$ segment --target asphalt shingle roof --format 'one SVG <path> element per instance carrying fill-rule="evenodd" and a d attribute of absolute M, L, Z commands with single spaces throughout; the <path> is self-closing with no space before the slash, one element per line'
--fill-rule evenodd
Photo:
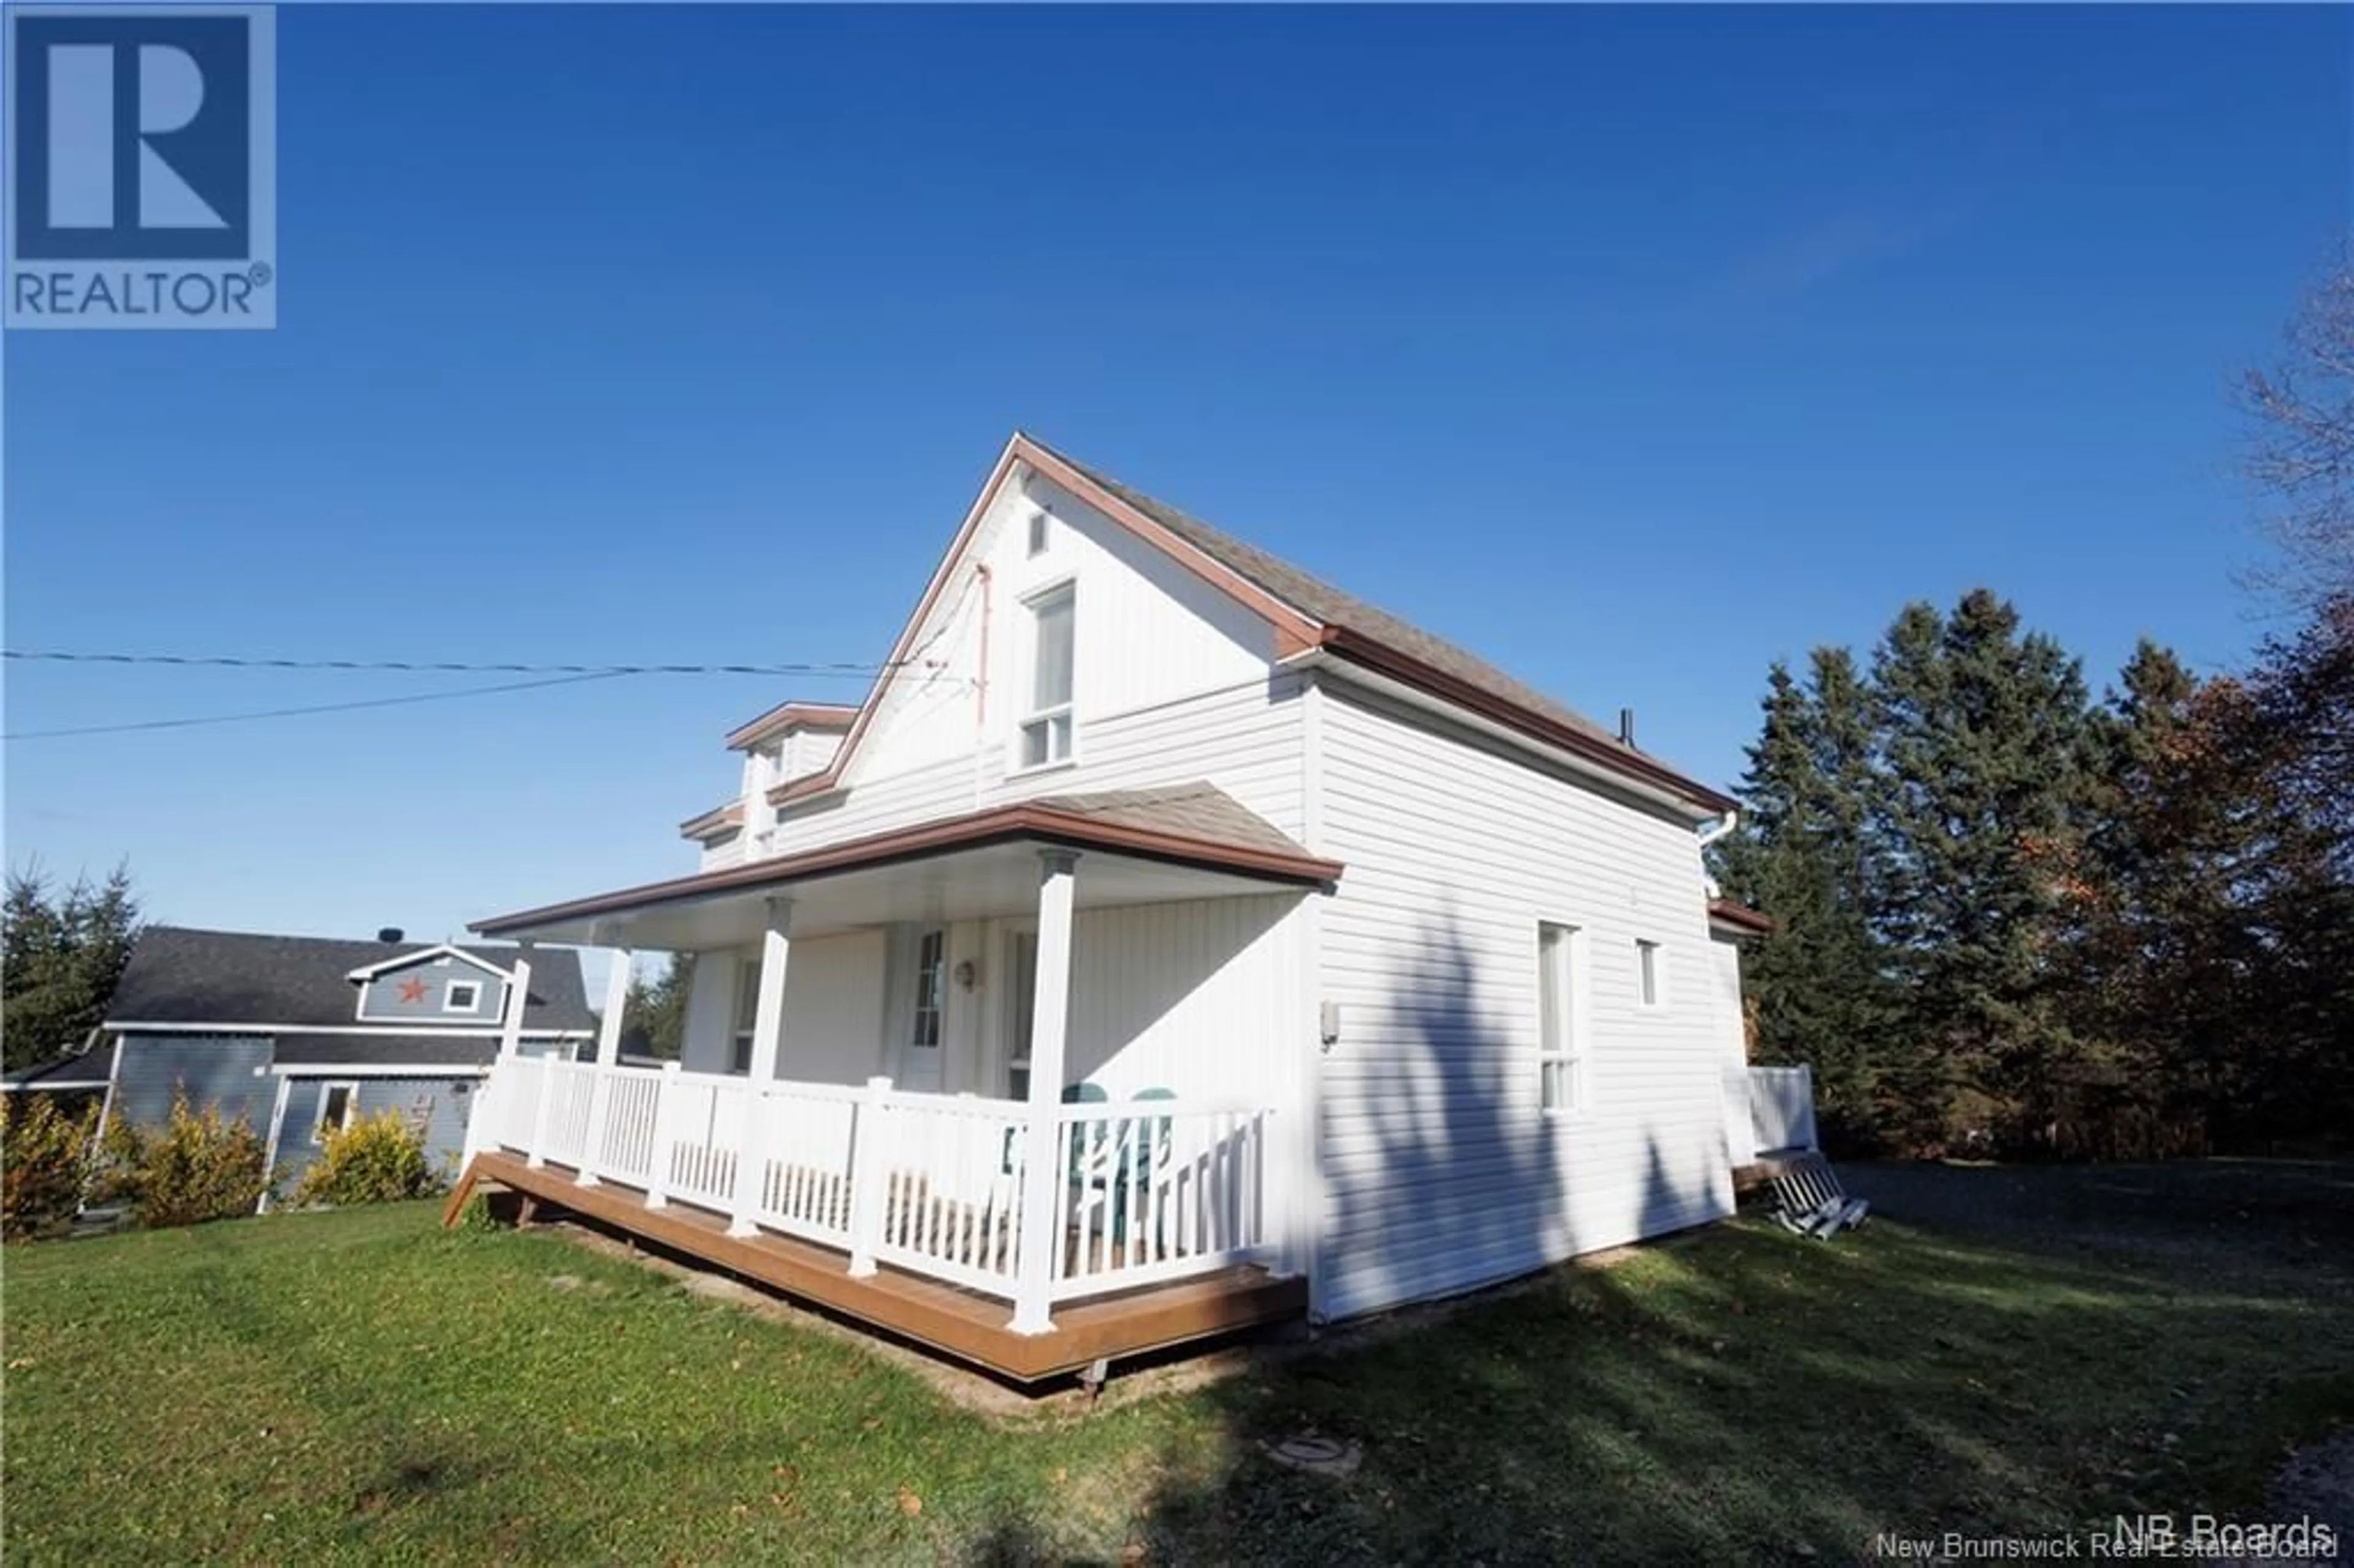
<path fill-rule="evenodd" d="M 111 1076 L 112 1055 L 111 1045 L 50 1060 L 6 1073 L 0 1082 L 24 1086 L 51 1086 L 69 1084 L 104 1084 Z"/>
<path fill-rule="evenodd" d="M 275 1034 L 274 1062 L 282 1066 L 293 1067 L 354 1065 L 487 1065 L 496 1057 L 499 1043 L 495 1036 L 474 1034 L 452 1036 L 428 1033 L 343 1034 L 292 1032 Z"/>
<path fill-rule="evenodd" d="M 1206 780 L 1173 786 L 1039 797 L 1032 804 L 1128 826 L 1204 841 L 1306 856 L 1309 851 Z"/>
<path fill-rule="evenodd" d="M 1497 698 L 1532 711 L 1617 746 L 1617 733 L 1508 674 L 1463 648 L 1344 591 L 1301 568 L 1041 442 L 1037 443 L 1069 466 L 1234 572 L 1315 620 L 1345 629 L 1394 649 Z"/>
<path fill-rule="evenodd" d="M 154 926 L 143 930 L 109 1008 L 109 1022 L 255 1023 L 297 1027 L 355 1026 L 358 987 L 347 978 L 352 971 L 404 953 L 427 951 L 439 944 L 415 941 L 394 944 Z M 593 1029 L 577 954 L 544 949 L 534 954 L 532 981 L 523 1026 L 529 1031 Z M 505 969 L 518 953 L 514 946 L 465 944 L 459 949 Z"/>

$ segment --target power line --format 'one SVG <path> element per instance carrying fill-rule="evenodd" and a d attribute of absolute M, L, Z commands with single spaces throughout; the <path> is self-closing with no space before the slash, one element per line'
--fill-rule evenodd
<path fill-rule="evenodd" d="M 0 741 L 81 736 L 167 729 L 309 715 L 403 705 L 554 687 L 613 679 L 642 672 L 625 670 L 594 670 L 584 673 L 492 685 L 292 707 L 0 734 Z"/>
<path fill-rule="evenodd" d="M 11 649 L 0 651 L 0 658 L 7 661 L 307 671 L 486 673 L 586 676 L 670 674 L 855 676 L 870 678 L 894 666 L 888 663 L 799 662 L 759 664 L 602 664 L 293 659 Z"/>

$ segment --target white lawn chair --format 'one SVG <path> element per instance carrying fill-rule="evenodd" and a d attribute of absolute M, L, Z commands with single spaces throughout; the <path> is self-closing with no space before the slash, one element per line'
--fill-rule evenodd
<path fill-rule="evenodd" d="M 1829 1161 L 1819 1153 L 1806 1155 L 1787 1165 L 1771 1178 L 1771 1187 L 1776 1204 L 1775 1217 L 1787 1230 L 1821 1239 L 1862 1224 L 1870 1212 L 1868 1201 L 1848 1196 Z"/>

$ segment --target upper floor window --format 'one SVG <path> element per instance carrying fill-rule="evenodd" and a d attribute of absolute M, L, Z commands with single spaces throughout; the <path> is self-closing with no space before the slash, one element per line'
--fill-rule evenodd
<path fill-rule="evenodd" d="M 451 980 L 446 987 L 443 1006 L 446 1012 L 472 1012 L 478 1010 L 481 997 L 481 982 L 473 980 Z"/>
<path fill-rule="evenodd" d="M 1044 510 L 1034 510 L 1028 516 L 1026 544 L 1028 556 L 1034 557 L 1044 553 L 1048 546 L 1051 523 L 1049 514 Z"/>
<path fill-rule="evenodd" d="M 1028 602 L 1032 618 L 1031 666 L 1026 713 L 1021 726 L 1020 766 L 1029 768 L 1066 761 L 1072 755 L 1074 734 L 1072 711 L 1075 647 L 1075 595 L 1067 584 Z"/>
<path fill-rule="evenodd" d="M 1663 994 L 1663 963 L 1659 942 L 1638 938 L 1637 943 L 1638 993 L 1640 1005 L 1648 1008 L 1660 1006 Z"/>

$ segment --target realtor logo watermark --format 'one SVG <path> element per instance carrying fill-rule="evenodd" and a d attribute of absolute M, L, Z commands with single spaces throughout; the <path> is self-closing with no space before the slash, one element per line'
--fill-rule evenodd
<path fill-rule="evenodd" d="M 276 322 L 275 101 L 274 9 L 263 5 L 149 7 L 30 5 L 6 6 L 5 324 L 14 328 L 270 328 Z"/>

